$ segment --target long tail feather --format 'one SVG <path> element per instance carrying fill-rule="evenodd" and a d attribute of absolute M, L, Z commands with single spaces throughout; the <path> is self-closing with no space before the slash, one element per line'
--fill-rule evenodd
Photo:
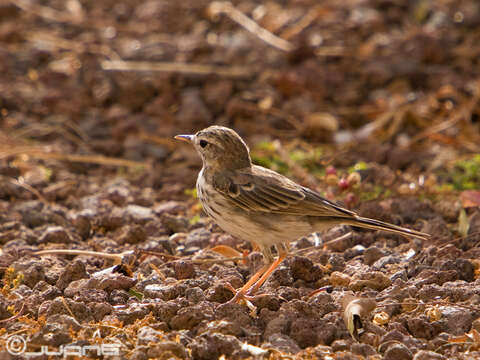
<path fill-rule="evenodd" d="M 395 233 L 400 234 L 406 236 L 411 236 L 423 239 L 428 239 L 432 235 L 414 230 L 391 224 L 377 220 L 361 217 L 357 217 L 350 220 L 345 219 L 345 223 L 354 226 L 376 230 L 381 230 Z"/>

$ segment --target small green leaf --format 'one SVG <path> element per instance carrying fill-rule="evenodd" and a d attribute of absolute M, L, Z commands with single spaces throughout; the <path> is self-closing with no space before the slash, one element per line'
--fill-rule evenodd
<path fill-rule="evenodd" d="M 193 189 L 186 189 L 184 192 L 186 195 L 191 196 L 191 197 L 196 199 L 197 197 L 198 199 L 197 192 L 196 188 L 191 188 Z"/>
<path fill-rule="evenodd" d="M 189 221 L 190 225 L 194 225 L 197 224 L 200 219 L 200 215 L 196 214 L 198 215 L 193 216 Z"/>
<path fill-rule="evenodd" d="M 128 290 L 128 294 L 135 297 L 139 300 L 143 300 L 144 296 L 143 294 L 137 291 L 133 288 L 131 288 Z"/>
<path fill-rule="evenodd" d="M 356 171 L 359 171 L 368 169 L 369 167 L 367 163 L 363 161 L 359 161 L 361 162 L 358 162 L 353 166 L 349 168 L 349 173 Z"/>

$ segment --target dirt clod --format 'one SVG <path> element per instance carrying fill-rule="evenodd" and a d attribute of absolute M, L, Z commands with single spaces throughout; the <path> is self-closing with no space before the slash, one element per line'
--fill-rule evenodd
<path fill-rule="evenodd" d="M 119 359 L 273 359 L 289 357 L 303 359 L 479 359 L 480 303 L 480 203 L 479 44 L 480 6 L 478 0 L 272 1 L 134 1 L 134 0 L 0 1 L 0 349 L 0 359 L 10 356 L 4 349 L 12 335 L 25 337 L 28 351 L 65 349 L 67 345 L 121 344 Z M 248 240 L 225 233 L 207 214 L 196 193 L 196 180 L 202 165 L 199 142 L 193 146 L 173 139 L 176 134 L 192 134 L 212 124 L 233 128 L 245 140 L 254 164 L 264 166 L 361 215 L 430 234 L 423 239 L 337 223 L 351 216 L 340 208 L 332 219 L 327 202 L 307 200 L 251 182 L 247 168 L 217 173 L 215 166 L 203 169 L 216 182 L 207 192 L 217 207 L 225 197 L 214 192 L 231 180 L 244 183 L 246 199 L 225 202 L 234 208 L 217 210 L 228 224 L 236 218 L 244 201 L 264 210 L 249 211 L 243 231 L 252 232 L 247 219 L 261 220 L 264 227 Z M 274 260 L 282 249 L 262 243 L 284 237 L 275 227 L 278 212 L 288 213 L 292 230 L 307 228 L 318 232 L 290 239 L 287 256 L 248 302 L 230 303 L 234 293 L 268 262 L 261 253 L 270 251 Z M 346 316 L 341 302 L 346 296 L 370 300 L 377 305 L 366 317 Z M 281 196 L 271 213 L 261 206 Z M 246 194 L 249 189 L 267 199 Z M 222 145 L 214 140 L 207 149 Z"/>

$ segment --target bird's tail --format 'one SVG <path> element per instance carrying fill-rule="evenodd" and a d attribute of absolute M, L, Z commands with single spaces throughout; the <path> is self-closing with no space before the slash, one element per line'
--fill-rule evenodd
<path fill-rule="evenodd" d="M 357 217 L 350 219 L 345 219 L 344 222 L 349 225 L 354 226 L 376 230 L 381 230 L 390 232 L 395 233 L 406 236 L 411 236 L 423 239 L 428 239 L 432 235 L 414 230 L 391 224 L 377 220 L 357 216 Z"/>

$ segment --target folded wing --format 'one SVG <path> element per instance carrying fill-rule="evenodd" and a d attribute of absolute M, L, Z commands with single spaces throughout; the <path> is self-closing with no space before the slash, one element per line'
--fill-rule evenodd
<path fill-rule="evenodd" d="M 227 199 L 239 207 L 246 211 L 257 212 L 266 212 L 305 216 L 334 216 L 350 218 L 357 216 L 353 212 L 343 208 L 324 198 L 317 193 L 309 189 L 296 184 L 287 178 L 279 175 L 270 170 L 257 166 L 253 166 L 251 170 L 240 172 L 218 179 L 214 185 L 218 191 L 222 193 Z"/>

